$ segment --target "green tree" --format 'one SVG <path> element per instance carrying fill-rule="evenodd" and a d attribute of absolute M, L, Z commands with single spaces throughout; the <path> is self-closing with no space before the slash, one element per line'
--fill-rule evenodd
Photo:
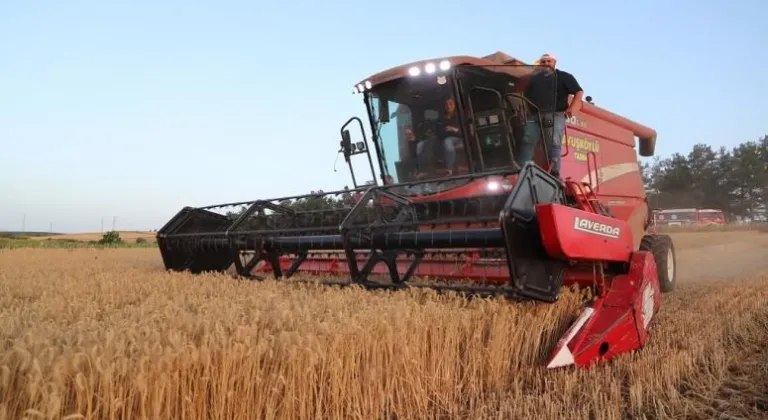
<path fill-rule="evenodd" d="M 732 210 L 737 214 L 745 216 L 750 216 L 758 206 L 764 202 L 764 192 L 768 179 L 766 172 L 766 165 L 761 159 L 760 143 L 756 142 L 746 142 L 736 147 L 733 152 L 733 178 L 735 189 L 735 201 L 732 205 Z"/>
<path fill-rule="evenodd" d="M 693 177 L 692 172 L 686 157 L 678 153 L 669 158 L 661 159 L 657 159 L 652 166 L 650 178 L 654 194 L 651 201 L 653 207 L 660 208 L 692 207 L 696 206 L 695 197 L 690 194 L 690 187 L 693 182 Z"/>
<path fill-rule="evenodd" d="M 690 207 L 723 209 L 733 215 L 751 216 L 761 208 L 765 208 L 768 203 L 768 136 L 763 136 L 758 140 L 743 143 L 729 150 L 724 147 L 714 150 L 712 146 L 700 143 L 695 145 L 687 155 L 676 153 L 667 158 L 655 158 L 652 164 L 641 166 L 643 177 L 653 206 L 657 208 L 671 208 Z"/>
<path fill-rule="evenodd" d="M 103 234 L 102 239 L 99 240 L 98 243 L 103 244 L 119 244 L 123 242 L 122 238 L 120 236 L 119 232 L 115 231 L 110 231 Z"/>

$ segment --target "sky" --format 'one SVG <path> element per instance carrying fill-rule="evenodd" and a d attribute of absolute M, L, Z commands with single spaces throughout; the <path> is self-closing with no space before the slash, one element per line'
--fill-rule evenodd
<path fill-rule="evenodd" d="M 763 0 L 618 2 L 614 1 L 435 1 L 393 0 L 388 2 L 234 1 L 82 1 L 0 0 L 0 230 L 48 231 L 67 232 L 99 232 L 102 226 L 124 230 L 158 229 L 181 208 L 338 189 L 352 182 L 342 158 L 334 169 L 342 124 L 351 116 L 366 117 L 361 96 L 352 94 L 352 85 L 379 71 L 421 59 L 454 55 L 484 56 L 500 50 L 529 63 L 545 51 L 557 55 L 559 67 L 574 74 L 596 104 L 658 130 L 657 154 L 687 153 L 695 142 L 730 147 L 768 134 L 768 86 L 763 75 L 768 67 L 768 3 Z M 362 157 L 356 167 L 359 178 L 369 179 Z"/>

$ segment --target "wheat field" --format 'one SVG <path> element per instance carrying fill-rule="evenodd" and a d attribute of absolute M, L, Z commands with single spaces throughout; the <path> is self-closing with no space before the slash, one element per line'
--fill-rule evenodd
<path fill-rule="evenodd" d="M 78 241 L 97 241 L 103 238 L 104 232 L 91 232 L 89 233 L 65 234 L 60 234 L 44 236 L 34 236 L 29 239 L 31 239 L 43 241 L 44 240 Z M 155 241 L 157 233 L 149 231 L 118 231 L 121 238 L 125 241 L 134 242 L 138 239 L 143 239 L 149 241 Z"/>
<path fill-rule="evenodd" d="M 0 419 L 261 419 L 321 419 L 524 418 L 538 419 L 767 418 L 768 410 L 768 272 L 700 281 L 682 276 L 677 292 L 665 296 L 646 349 L 590 369 L 545 370 L 542 365 L 555 343 L 579 311 L 579 296 L 569 291 L 554 305 L 511 304 L 499 299 L 470 300 L 423 291 L 393 293 L 237 280 L 225 275 L 193 275 L 164 272 L 157 249 L 20 249 L 0 251 Z"/>

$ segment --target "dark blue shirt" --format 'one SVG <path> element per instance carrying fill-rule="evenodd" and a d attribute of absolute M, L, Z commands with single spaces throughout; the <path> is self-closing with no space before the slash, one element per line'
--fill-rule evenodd
<path fill-rule="evenodd" d="M 527 98 L 538 108 L 540 112 L 564 112 L 568 106 L 568 95 L 572 95 L 583 90 L 573 75 L 565 71 L 557 69 L 554 71 L 538 71 L 530 77 L 526 91 Z"/>

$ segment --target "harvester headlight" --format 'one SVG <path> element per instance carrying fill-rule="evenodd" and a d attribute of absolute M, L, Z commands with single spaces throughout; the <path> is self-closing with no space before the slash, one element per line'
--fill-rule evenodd
<path fill-rule="evenodd" d="M 444 71 L 448 70 L 451 66 L 451 64 L 448 60 L 444 60 L 440 62 L 439 65 L 440 70 Z"/>
<path fill-rule="evenodd" d="M 495 181 L 489 181 L 486 186 L 489 191 L 495 191 L 499 189 L 500 187 L 500 186 L 499 182 Z"/>
<path fill-rule="evenodd" d="M 435 72 L 436 71 L 436 67 L 434 63 L 427 63 L 425 66 L 425 71 L 427 74 L 431 74 Z"/>
<path fill-rule="evenodd" d="M 365 87 L 366 89 L 370 89 L 372 88 L 372 84 L 370 80 L 366 80 L 368 81 L 365 81 Z"/>
<path fill-rule="evenodd" d="M 421 72 L 421 71 L 418 67 L 414 66 L 415 67 L 411 67 L 408 71 L 409 75 L 414 76 L 418 76 Z"/>
<path fill-rule="evenodd" d="M 364 87 L 363 84 L 358 84 L 357 87 L 358 92 L 362 93 L 364 91 Z"/>

